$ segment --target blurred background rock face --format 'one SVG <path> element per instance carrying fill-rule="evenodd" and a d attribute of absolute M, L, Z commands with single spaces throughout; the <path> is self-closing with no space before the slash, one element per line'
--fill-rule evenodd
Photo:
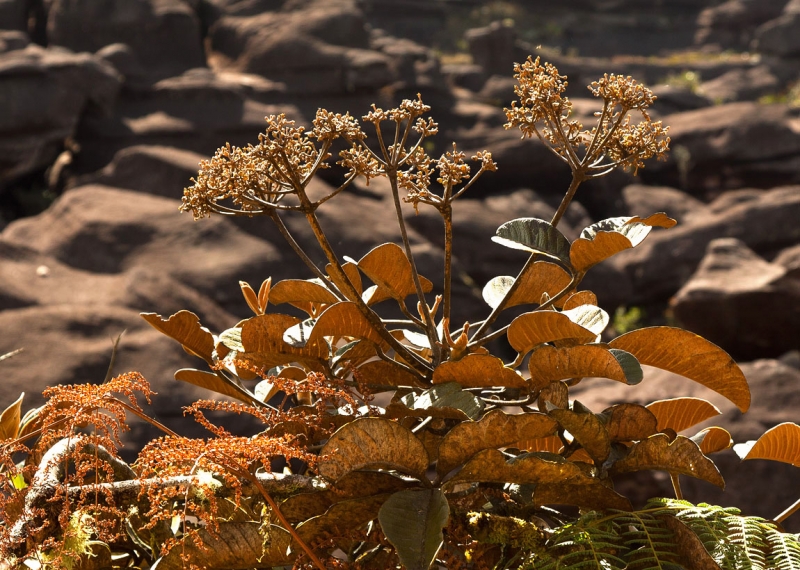
<path fill-rule="evenodd" d="M 585 0 L 566 3 L 525 0 L 0 0 L 0 354 L 24 346 L 22 353 L 0 364 L 2 407 L 25 390 L 28 406 L 41 404 L 40 390 L 55 383 L 100 382 L 106 373 L 112 338 L 126 329 L 116 370 L 141 370 L 160 394 L 151 410 L 160 420 L 183 432 L 180 406 L 205 394 L 171 379 L 176 368 L 194 365 L 180 349 L 137 317 L 140 310 L 170 314 L 184 308 L 195 311 L 212 331 L 221 331 L 249 314 L 238 290 L 238 279 L 259 283 L 265 278 L 310 277 L 266 221 L 215 218 L 198 223 L 177 212 L 177 204 L 199 161 L 227 141 L 240 146 L 256 140 L 266 114 L 282 113 L 307 125 L 318 106 L 361 116 L 372 102 L 387 107 L 420 93 L 440 125 L 434 156 L 456 141 L 465 152 L 489 148 L 499 165 L 456 207 L 456 320 L 480 319 L 487 311 L 478 291 L 493 276 L 516 272 L 524 257 L 488 241 L 498 225 L 517 216 L 551 217 L 570 175 L 538 142 L 503 129 L 503 107 L 513 100 L 512 64 L 537 53 L 567 74 L 577 115 L 590 122 L 596 106 L 585 86 L 603 73 L 629 74 L 649 84 L 659 98 L 652 112 L 672 127 L 672 153 L 668 162 L 648 164 L 638 178 L 619 172 L 581 188 L 561 227 L 573 239 L 584 226 L 606 217 L 666 211 L 682 224 L 595 268 L 585 282 L 612 315 L 618 332 L 641 325 L 677 323 L 718 343 L 740 361 L 754 389 L 753 410 L 744 417 L 725 407 L 723 423 L 740 442 L 780 422 L 800 419 L 800 337 L 800 2 L 793 0 Z M 379 242 L 396 240 L 386 189 L 378 182 L 344 193 L 320 210 L 322 220 L 339 252 L 358 258 Z M 706 488 L 687 498 L 736 504 L 752 514 L 774 515 L 796 497 L 796 472 L 756 462 L 739 468 L 730 456 L 721 461 L 731 483 L 725 495 L 711 497 Z M 662 374 L 653 374 L 633 391 L 588 383 L 579 398 L 598 407 L 624 400 L 647 401 L 699 391 Z M 424 211 L 408 220 L 421 271 L 436 282 L 442 243 L 438 218 Z M 650 478 L 625 483 L 640 486 L 642 496 L 669 494 L 668 482 Z M 285 220 L 306 246 L 313 242 L 301 219 Z M 136 423 L 127 441 L 132 444 L 154 434 Z M 337 171 L 331 168 L 319 185 L 337 183 Z"/>

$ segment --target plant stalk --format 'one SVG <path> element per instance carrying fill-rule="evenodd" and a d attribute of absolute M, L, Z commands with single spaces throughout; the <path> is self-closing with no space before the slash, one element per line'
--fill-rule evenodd
<path fill-rule="evenodd" d="M 781 513 L 775 517 L 774 522 L 781 523 L 795 513 L 800 510 L 800 498 L 797 501 Z"/>

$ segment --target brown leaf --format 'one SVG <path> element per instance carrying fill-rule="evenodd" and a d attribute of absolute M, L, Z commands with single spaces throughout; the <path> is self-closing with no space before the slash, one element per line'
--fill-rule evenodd
<path fill-rule="evenodd" d="M 258 303 L 261 308 L 262 315 L 265 312 L 268 305 L 268 299 L 271 289 L 272 278 L 270 277 L 263 281 L 259 289 L 258 295 L 257 297 Z"/>
<path fill-rule="evenodd" d="M 570 260 L 573 267 L 576 271 L 584 272 L 594 265 L 626 249 L 634 247 L 643 241 L 653 226 L 668 228 L 672 227 L 678 222 L 662 213 L 656 213 L 643 220 L 639 216 L 628 218 L 614 218 L 591 226 L 582 232 L 581 237 L 574 241 L 570 249 Z M 588 235 L 587 230 L 601 225 L 605 222 L 612 222 L 606 226 L 614 229 L 610 231 L 600 230 Z"/>
<path fill-rule="evenodd" d="M 560 483 L 589 484 L 596 479 L 586 472 L 578 465 L 559 456 L 547 453 L 535 453 L 525 454 L 507 462 L 504 455 L 496 449 L 485 449 L 475 454 L 450 481 L 531 484 L 549 484 Z"/>
<path fill-rule="evenodd" d="M 526 387 L 526 381 L 512 369 L 505 367 L 501 359 L 488 355 L 470 354 L 457 361 L 448 361 L 441 364 L 435 369 L 433 376 L 433 384 L 439 384 L 449 382 L 456 382 L 465 388 L 500 386 L 518 388 Z"/>
<path fill-rule="evenodd" d="M 633 509 L 629 500 L 612 489 L 602 484 L 598 479 L 589 484 L 556 483 L 552 484 L 540 484 L 536 486 L 533 495 L 533 501 L 535 505 L 573 505 L 592 510 L 604 510 L 611 509 L 629 511 Z"/>
<path fill-rule="evenodd" d="M 210 364 L 213 364 L 212 353 L 214 349 L 214 343 L 213 336 L 208 330 L 201 326 L 197 315 L 191 312 L 182 310 L 166 319 L 155 313 L 141 313 L 142 317 L 152 326 L 164 334 L 178 341 L 186 351 L 203 359 Z"/>
<path fill-rule="evenodd" d="M 329 290 L 319 283 L 312 280 L 305 280 L 287 279 L 279 282 L 272 287 L 269 294 L 269 301 L 275 305 L 287 303 L 302 309 L 309 303 L 327 305 L 336 303 L 338 299 Z"/>
<path fill-rule="evenodd" d="M 537 413 L 529 413 L 510 415 L 498 409 L 489 412 L 477 422 L 465 421 L 455 426 L 444 438 L 439 447 L 439 458 L 436 472 L 445 475 L 481 450 L 507 447 L 519 441 L 537 439 L 553 434 L 556 428 L 556 422 L 545 414 Z"/>
<path fill-rule="evenodd" d="M 6 408 L 0 415 L 0 441 L 5 440 L 12 440 L 18 437 L 19 428 L 22 415 L 21 408 L 24 396 L 24 391 L 16 401 Z"/>
<path fill-rule="evenodd" d="M 549 413 L 564 429 L 568 431 L 598 465 L 603 463 L 609 456 L 611 448 L 609 435 L 602 421 L 592 412 L 579 412 L 563 409 L 552 409 Z"/>
<path fill-rule="evenodd" d="M 713 461 L 704 456 L 698 446 L 688 438 L 678 435 L 671 444 L 666 434 L 656 434 L 646 439 L 633 444 L 627 456 L 613 464 L 612 470 L 616 473 L 621 473 L 646 470 L 662 470 L 674 474 L 683 474 L 702 479 L 720 487 L 724 489 L 724 481 Z"/>
<path fill-rule="evenodd" d="M 686 568 L 693 570 L 721 570 L 720 566 L 714 560 L 705 547 L 697 535 L 686 525 L 681 521 L 675 517 L 667 515 L 662 515 L 657 517 L 664 521 L 667 527 L 674 535 L 679 557 L 678 562 Z"/>
<path fill-rule="evenodd" d="M 415 376 L 400 366 L 384 360 L 368 362 L 357 369 L 358 373 L 358 379 L 367 384 L 389 386 L 407 386 L 424 387 Z"/>
<path fill-rule="evenodd" d="M 337 338 L 346 337 L 365 339 L 370 341 L 379 346 L 386 348 L 387 344 L 376 331 L 353 302 L 340 302 L 329 307 L 320 315 L 313 327 L 308 339 L 308 343 L 325 343 L 323 337 L 329 336 Z"/>
<path fill-rule="evenodd" d="M 594 341 L 596 334 L 572 322 L 568 316 L 552 311 L 537 311 L 523 314 L 512 321 L 507 333 L 508 341 L 515 350 L 520 353 L 527 353 L 535 347 L 545 342 L 550 342 L 563 339 L 575 339 L 581 343 Z"/>
<path fill-rule="evenodd" d="M 349 472 L 362 469 L 392 469 L 422 479 L 428 466 L 428 456 L 422 443 L 410 430 L 391 420 L 380 418 L 360 418 L 345 425 L 334 433 L 320 452 L 319 471 L 320 475 L 334 481 L 338 480 Z"/>
<path fill-rule="evenodd" d="M 237 389 L 236 386 L 213 373 L 194 369 L 180 369 L 174 373 L 174 378 L 178 380 L 236 399 L 249 404 L 253 403 L 254 399 L 243 389 Z"/>
<path fill-rule="evenodd" d="M 259 305 L 258 297 L 255 292 L 252 288 L 248 283 L 244 281 L 240 281 L 239 284 L 244 297 L 247 303 L 250 308 L 256 315 L 264 314 Z"/>
<path fill-rule="evenodd" d="M 707 455 L 728 449 L 732 447 L 734 443 L 730 433 L 726 430 L 720 427 L 713 426 L 700 431 L 690 439 L 700 446 L 700 450 Z"/>
<path fill-rule="evenodd" d="M 569 390 L 567 386 L 564 382 L 554 382 L 541 389 L 538 398 L 538 405 L 540 410 L 546 409 L 546 402 L 549 402 L 557 408 L 569 408 Z"/>
<path fill-rule="evenodd" d="M 241 336 L 241 342 L 245 352 L 239 355 L 237 359 L 260 367 L 269 368 L 293 362 L 301 362 L 318 369 L 320 360 L 327 360 L 329 353 L 329 348 L 324 339 L 314 340 L 309 339 L 304 347 L 294 347 L 284 341 L 284 332 L 289 328 L 299 323 L 300 319 L 287 315 L 271 313 L 248 319 L 242 323 Z"/>
<path fill-rule="evenodd" d="M 412 266 L 402 248 L 395 243 L 385 243 L 375 248 L 365 255 L 358 263 L 358 268 L 378 286 L 378 291 L 373 294 L 371 302 L 377 302 L 376 296 L 387 295 L 399 301 L 416 292 L 412 271 Z M 432 288 L 432 284 L 429 280 L 421 278 L 423 292 L 429 292 Z"/>
<path fill-rule="evenodd" d="M 360 272 L 356 264 L 351 262 L 342 263 L 342 270 L 348 278 L 348 280 L 353 287 L 360 296 L 363 290 Z M 341 292 L 347 296 L 348 289 L 342 281 L 337 278 L 332 270 L 332 267 L 329 263 L 326 267 L 326 272 L 329 276 L 331 280 Z"/>
<path fill-rule="evenodd" d="M 553 297 L 570 284 L 571 277 L 563 268 L 556 264 L 543 261 L 534 263 L 523 276 L 521 282 L 507 303 L 506 308 L 512 307 L 524 304 L 540 304 L 543 293 Z M 515 280 L 512 276 L 500 276 L 491 280 L 483 289 L 483 297 L 487 304 L 493 308 L 497 307 L 504 296 Z"/>
<path fill-rule="evenodd" d="M 742 412 L 746 412 L 750 405 L 750 391 L 746 380 L 741 370 L 727 353 L 712 343 L 693 333 L 672 327 L 659 326 L 640 329 L 625 334 L 610 342 L 609 346 L 631 352 L 642 364 L 664 369 L 684 376 L 703 385 L 727 398 L 737 406 Z"/>
<path fill-rule="evenodd" d="M 596 296 L 593 292 L 586 290 L 574 293 L 567 298 L 563 305 L 563 310 L 570 310 L 582 305 L 598 305 L 598 300 Z"/>
<path fill-rule="evenodd" d="M 800 467 L 800 425 L 787 422 L 778 425 L 765 432 L 750 448 L 748 444 L 742 444 L 745 454 L 740 451 L 741 447 L 737 445 L 735 449 L 742 459 L 765 459 L 777 461 Z"/>
<path fill-rule="evenodd" d="M 645 439 L 657 432 L 657 418 L 646 408 L 632 402 L 616 405 L 604 410 L 603 414 L 608 416 L 605 426 L 611 441 L 637 441 Z"/>
<path fill-rule="evenodd" d="M 328 533 L 341 536 L 364 525 L 377 517 L 381 506 L 391 494 L 386 493 L 342 501 L 333 504 L 324 514 L 312 518 L 297 525 L 296 530 L 301 539 L 307 543 L 312 542 Z"/>
<path fill-rule="evenodd" d="M 691 397 L 682 397 L 672 399 L 659 400 L 646 405 L 647 409 L 653 413 L 658 421 L 658 432 L 670 427 L 677 433 L 720 414 L 720 409 L 704 399 Z"/>
<path fill-rule="evenodd" d="M 563 444 L 561 440 L 558 436 L 553 435 L 545 437 L 515 442 L 511 447 L 515 447 L 521 450 L 525 450 L 531 452 L 547 452 L 557 454 L 563 449 Z"/>
<path fill-rule="evenodd" d="M 570 378 L 585 377 L 599 377 L 612 379 L 623 383 L 627 383 L 625 372 L 616 358 L 604 347 L 593 345 L 581 345 L 568 348 L 557 348 L 550 346 L 542 346 L 532 353 L 529 362 L 531 390 L 541 389 L 553 382 Z"/>

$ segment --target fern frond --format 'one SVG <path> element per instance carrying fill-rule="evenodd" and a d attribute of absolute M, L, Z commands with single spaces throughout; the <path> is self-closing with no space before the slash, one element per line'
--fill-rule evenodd
<path fill-rule="evenodd" d="M 628 551 L 625 557 L 629 564 L 627 568 L 641 570 L 662 570 L 676 563 L 678 558 L 674 535 L 666 526 L 663 521 L 650 514 L 642 512 L 621 513 L 614 521 L 623 528 L 622 538 Z"/>
<path fill-rule="evenodd" d="M 546 543 L 546 552 L 537 556 L 531 565 L 522 566 L 532 570 L 560 570 L 564 569 L 603 570 L 621 570 L 627 567 L 626 562 L 617 555 L 624 549 L 617 527 L 612 520 L 601 520 L 599 513 L 590 512 L 583 516 L 575 522 L 556 529 Z"/>
<path fill-rule="evenodd" d="M 794 535 L 777 531 L 774 527 L 766 531 L 766 537 L 769 547 L 769 553 L 767 557 L 767 563 L 769 568 L 773 570 L 800 570 L 800 535 Z"/>

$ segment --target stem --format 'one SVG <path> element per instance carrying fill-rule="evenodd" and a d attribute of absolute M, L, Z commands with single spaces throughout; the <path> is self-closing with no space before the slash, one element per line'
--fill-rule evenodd
<path fill-rule="evenodd" d="M 683 500 L 683 495 L 680 484 L 679 478 L 679 474 L 675 473 L 670 473 L 671 481 L 675 492 L 676 500 Z"/>
<path fill-rule="evenodd" d="M 800 498 L 797 501 L 781 513 L 774 518 L 775 522 L 780 523 L 784 521 L 789 517 L 800 509 Z"/>
<path fill-rule="evenodd" d="M 584 172 L 574 169 L 571 183 L 558 209 L 551 220 L 551 226 L 556 227 L 566 211 L 583 179 L 584 181 Z"/>
<path fill-rule="evenodd" d="M 328 278 L 315 264 L 296 241 L 287 228 L 276 211 L 271 211 L 267 214 L 272 220 L 283 237 L 287 241 L 294 251 L 301 259 L 317 278 L 321 279 L 325 283 L 329 284 L 329 288 L 334 295 L 340 300 L 345 300 L 344 295 L 332 284 Z"/>
<path fill-rule="evenodd" d="M 400 229 L 405 251 L 410 263 L 412 272 L 412 276 L 426 327 L 426 331 L 433 355 L 434 366 L 438 365 L 441 359 L 441 352 L 437 342 L 438 341 L 435 324 L 431 315 L 425 298 L 416 264 L 413 256 L 402 212 L 397 181 L 397 171 L 394 169 L 387 172 L 390 181 L 397 219 Z"/>
<path fill-rule="evenodd" d="M 441 213 L 443 218 L 445 230 L 444 255 L 444 274 L 443 307 L 443 321 L 449 322 L 451 314 L 451 298 L 452 292 L 451 288 L 452 274 L 452 249 L 453 235 L 452 212 L 452 206 L 448 203 Z"/>

